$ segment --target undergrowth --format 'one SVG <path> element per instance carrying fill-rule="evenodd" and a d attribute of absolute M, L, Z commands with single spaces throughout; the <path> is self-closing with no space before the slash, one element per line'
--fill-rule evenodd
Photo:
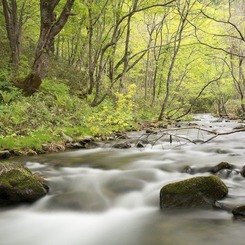
<path fill-rule="evenodd" d="M 95 108 L 91 108 L 87 102 L 71 94 L 67 85 L 61 81 L 53 80 L 45 80 L 42 85 L 39 91 L 30 97 L 26 97 L 22 96 L 21 91 L 10 85 L 6 85 L 0 89 L 0 149 L 22 149 L 27 147 L 39 149 L 43 143 L 64 141 L 61 131 L 77 140 L 87 135 L 106 135 L 110 134 L 114 131 L 123 130 L 127 130 L 135 126 L 134 121 L 135 106 L 133 100 L 133 96 L 135 92 L 135 86 L 131 85 L 128 89 L 128 94 L 115 94 L 116 101 L 107 100 L 99 106 Z"/>

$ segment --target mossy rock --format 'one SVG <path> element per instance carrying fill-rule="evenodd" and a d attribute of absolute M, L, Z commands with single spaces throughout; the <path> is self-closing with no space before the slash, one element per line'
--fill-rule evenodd
<path fill-rule="evenodd" d="M 227 169 L 232 170 L 234 167 L 230 164 L 227 162 L 221 162 L 215 166 L 214 167 L 210 169 L 210 172 L 215 174 L 216 173 L 217 173 L 221 170 Z"/>
<path fill-rule="evenodd" d="M 9 165 L 0 165 L 0 204 L 1 206 L 21 203 L 26 202 L 33 202 L 46 195 L 48 191 L 48 187 L 43 183 L 43 179 L 39 176 L 35 174 L 33 174 L 30 170 L 26 168 L 21 165 L 7 164 Z"/>
<path fill-rule="evenodd" d="M 219 177 L 215 176 L 199 176 L 201 177 L 196 177 L 177 182 L 166 185 L 161 189 L 160 194 L 160 207 L 162 210 L 166 208 L 209 208 L 213 207 L 215 202 L 225 197 L 228 193 L 228 189 Z"/>

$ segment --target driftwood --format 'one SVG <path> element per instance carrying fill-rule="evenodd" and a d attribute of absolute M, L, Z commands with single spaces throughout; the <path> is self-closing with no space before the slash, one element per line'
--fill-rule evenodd
<path fill-rule="evenodd" d="M 147 144 L 152 144 L 152 148 L 160 139 L 167 138 L 170 144 L 172 144 L 174 140 L 177 141 L 183 140 L 186 141 L 184 144 L 190 143 L 195 144 L 203 144 L 207 143 L 220 136 L 234 134 L 234 133 L 245 132 L 245 127 L 226 132 L 217 132 L 217 131 L 199 127 L 200 126 L 190 126 L 188 127 L 172 128 L 166 129 L 156 130 L 149 133 L 145 133 L 141 134 L 138 138 L 134 139 L 130 139 L 124 140 L 125 145 L 126 144 L 132 144 L 136 146 L 138 148 L 145 148 L 143 147 Z M 187 136 L 179 135 L 176 133 L 185 130 L 196 130 L 198 131 L 198 135 L 202 132 L 207 133 L 207 136 L 212 135 L 206 139 L 200 139 L 199 135 L 196 139 L 192 139 Z M 118 141 L 122 142 L 122 139 L 118 138 Z"/>

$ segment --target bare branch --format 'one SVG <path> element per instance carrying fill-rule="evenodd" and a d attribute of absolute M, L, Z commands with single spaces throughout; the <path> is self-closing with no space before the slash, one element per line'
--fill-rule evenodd
<path fill-rule="evenodd" d="M 243 34 L 241 32 L 235 24 L 230 21 L 230 20 L 230 16 L 228 21 L 226 21 L 218 20 L 208 15 L 201 10 L 201 12 L 205 17 L 214 21 L 218 23 L 227 24 L 231 25 L 236 31 L 239 35 L 241 40 L 244 41 L 245 41 Z"/>

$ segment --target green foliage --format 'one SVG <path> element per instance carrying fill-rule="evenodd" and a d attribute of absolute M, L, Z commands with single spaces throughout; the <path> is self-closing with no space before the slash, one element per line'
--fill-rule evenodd
<path fill-rule="evenodd" d="M 116 101 L 115 106 L 110 102 L 105 103 L 97 108 L 93 115 L 89 117 L 87 121 L 90 126 L 91 124 L 91 129 L 93 134 L 100 134 L 103 132 L 110 133 L 114 130 L 121 129 L 126 129 L 131 127 L 134 121 L 135 117 L 135 105 L 133 99 L 135 95 L 136 91 L 136 84 L 131 84 L 128 88 L 128 93 L 124 94 L 117 92 L 115 93 Z"/>
<path fill-rule="evenodd" d="M 39 93 L 34 94 L 32 97 L 24 97 L 18 93 L 18 101 L 9 95 L 15 94 L 12 92 L 7 92 L 1 91 L 5 101 L 9 100 L 9 103 L 4 103 L 0 104 L 0 129 L 1 147 L 9 147 L 13 146 L 17 147 L 33 146 L 40 147 L 40 144 L 56 139 L 61 129 L 70 128 L 79 128 L 84 126 L 84 118 L 89 109 L 83 102 L 76 97 L 69 94 L 69 88 L 64 83 L 56 81 L 50 81 L 50 80 L 43 83 Z M 85 133 L 85 130 L 80 130 L 81 133 Z M 10 99 L 14 100 L 11 103 Z"/>
<path fill-rule="evenodd" d="M 192 105 L 192 112 L 211 112 L 216 113 L 223 110 L 229 113 L 244 113 L 241 109 L 242 100 L 245 89 L 244 85 L 243 58 L 244 42 L 238 39 L 244 34 L 244 16 L 241 9 L 242 1 L 230 1 L 214 0 L 177 0 L 167 7 L 148 8 L 144 12 L 139 10 L 160 2 L 156 0 L 138 1 L 137 12 L 127 15 L 132 9 L 133 1 L 76 1 L 72 12 L 76 14 L 71 16 L 65 26 L 54 41 L 54 51 L 51 56 L 47 78 L 42 84 L 39 91 L 29 98 L 23 97 L 18 89 L 14 88 L 10 83 L 12 75 L 10 62 L 9 45 L 3 15 L 0 16 L 0 32 L 1 36 L 0 45 L 0 129 L 1 147 L 28 146 L 39 145 L 43 142 L 60 139 L 60 132 L 64 131 L 68 135 L 79 137 L 86 134 L 107 134 L 120 129 L 128 129 L 138 120 L 151 120 L 157 118 L 168 90 L 166 82 L 170 76 L 169 98 L 164 114 L 165 118 L 175 118 L 185 114 Z M 33 60 L 37 40 L 39 33 L 40 14 L 38 1 L 27 1 L 23 13 L 22 43 L 19 76 L 24 77 L 28 74 Z M 97 94 L 99 99 L 105 94 L 109 95 L 103 103 L 94 108 L 90 108 L 89 104 Z M 188 9 L 188 3 L 192 6 L 189 10 L 188 20 L 183 27 L 183 33 L 179 37 L 180 24 L 183 19 L 183 15 Z M 60 14 L 66 1 L 62 0 L 56 10 L 57 16 Z M 173 67 L 171 68 L 174 52 L 180 42 L 180 46 Z M 92 93 L 88 95 L 87 89 L 92 81 L 94 86 Z M 227 55 L 223 50 L 235 52 L 238 56 Z M 18 12 L 22 4 L 18 1 Z M 128 51 L 124 51 L 128 40 Z M 209 83 L 219 77 L 217 81 Z"/>

